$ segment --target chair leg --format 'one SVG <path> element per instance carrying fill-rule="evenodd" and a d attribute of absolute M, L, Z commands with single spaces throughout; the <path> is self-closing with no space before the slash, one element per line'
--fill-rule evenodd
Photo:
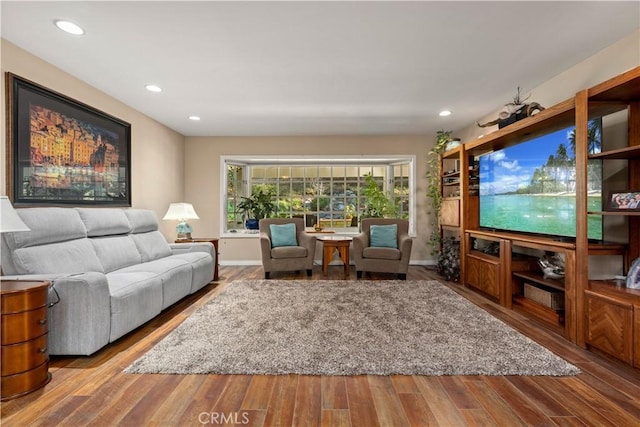
<path fill-rule="evenodd" d="M 402 273 L 398 274 L 399 281 L 400 280 L 406 280 L 407 276 L 406 273 Z"/>
<path fill-rule="evenodd" d="M 310 277 L 312 276 L 312 269 L 307 269 L 306 272 L 307 272 L 307 276 Z"/>
<path fill-rule="evenodd" d="M 265 272 L 264 277 L 264 278 L 268 280 L 269 278 L 270 280 L 270 272 Z"/>
<path fill-rule="evenodd" d="M 363 272 L 362 271 L 358 271 L 356 272 L 357 278 L 357 279 L 361 279 L 362 277 Z"/>

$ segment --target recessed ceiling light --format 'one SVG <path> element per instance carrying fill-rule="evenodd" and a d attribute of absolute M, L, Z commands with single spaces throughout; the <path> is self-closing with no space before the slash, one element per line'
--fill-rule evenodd
<path fill-rule="evenodd" d="M 81 27 L 74 23 L 69 21 L 61 20 L 57 20 L 56 22 L 55 20 L 55 25 L 60 29 L 70 34 L 75 35 L 83 35 L 84 31 Z"/>
<path fill-rule="evenodd" d="M 150 91 L 151 92 L 162 92 L 162 88 L 161 88 L 158 86 L 153 84 L 149 84 L 145 86 L 146 90 Z"/>
<path fill-rule="evenodd" d="M 198 116 L 197 116 L 191 115 L 193 116 L 189 116 L 188 118 L 193 121 L 199 121 L 202 119 Z"/>
<path fill-rule="evenodd" d="M 444 110 L 439 113 L 439 116 L 443 117 L 448 116 L 452 114 L 452 112 L 448 110 Z"/>

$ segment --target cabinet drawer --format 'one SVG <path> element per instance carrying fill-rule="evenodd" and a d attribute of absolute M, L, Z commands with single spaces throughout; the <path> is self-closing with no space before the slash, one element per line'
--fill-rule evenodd
<path fill-rule="evenodd" d="M 13 314 L 4 314 L 1 318 L 1 341 L 2 345 L 15 344 L 32 339 L 47 333 L 48 331 L 47 317 L 49 309 L 45 306 L 31 311 L 25 311 Z"/>
<path fill-rule="evenodd" d="M 50 381 L 51 377 L 48 372 L 48 363 L 44 363 L 29 371 L 14 375 L 1 377 L 1 396 L 3 400 L 21 396 L 44 386 Z"/>
<path fill-rule="evenodd" d="M 17 292 L 10 292 L 4 293 L 4 288 L 0 301 L 2 315 L 5 315 L 27 311 L 42 307 L 46 307 L 48 303 L 48 282 L 47 282 L 39 286 L 30 288 Z"/>
<path fill-rule="evenodd" d="M 48 361 L 47 340 L 47 335 L 43 335 L 35 339 L 18 344 L 2 346 L 1 357 L 1 376 L 12 375 L 27 371 Z"/>

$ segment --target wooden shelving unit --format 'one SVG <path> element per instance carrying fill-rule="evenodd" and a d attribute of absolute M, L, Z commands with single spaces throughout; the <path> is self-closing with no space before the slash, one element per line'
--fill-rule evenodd
<path fill-rule="evenodd" d="M 573 97 L 544 110 L 534 116 L 517 122 L 470 142 L 443 156 L 443 163 L 447 159 L 457 159 L 461 171 L 467 171 L 471 160 L 480 155 L 511 146 L 532 138 L 575 125 L 576 157 L 576 239 L 569 243 L 548 238 L 515 233 L 492 232 L 479 229 L 479 197 L 471 192 L 468 174 L 460 173 L 460 197 L 456 195 L 459 223 L 455 228 L 461 234 L 461 277 L 464 285 L 473 287 L 507 307 L 525 311 L 564 335 L 568 339 L 584 347 L 595 347 L 636 366 L 640 366 L 640 290 L 623 288 L 614 280 L 597 281 L 589 280 L 590 256 L 606 255 L 622 256 L 624 270 L 628 269 L 630 262 L 640 256 L 640 211 L 588 211 L 587 168 L 588 160 L 625 160 L 628 189 L 636 191 L 640 189 L 640 66 L 591 88 L 580 91 Z M 627 110 L 628 135 L 626 147 L 604 148 L 601 153 L 588 155 L 588 123 L 590 119 Z M 588 240 L 588 215 L 599 215 L 605 217 L 625 217 L 627 242 L 595 244 Z M 526 252 L 552 252 L 562 254 L 565 261 L 565 277 L 561 283 L 544 279 L 532 262 L 519 256 L 521 248 Z M 563 310 L 547 307 L 524 297 L 523 282 L 539 288 L 565 293 Z M 486 239 L 500 244 L 500 256 L 491 256 L 475 250 L 474 239 Z"/>

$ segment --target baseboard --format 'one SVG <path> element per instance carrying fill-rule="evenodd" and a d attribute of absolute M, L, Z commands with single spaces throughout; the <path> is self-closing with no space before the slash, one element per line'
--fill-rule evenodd
<path fill-rule="evenodd" d="M 230 260 L 226 261 L 220 261 L 220 266 L 258 266 L 262 265 L 261 260 Z M 435 266 L 437 263 L 433 260 L 411 260 L 409 264 L 415 266 L 424 266 L 426 267 L 431 266 Z M 335 261 L 336 266 L 340 262 Z M 315 260 L 321 264 L 321 261 Z"/>

